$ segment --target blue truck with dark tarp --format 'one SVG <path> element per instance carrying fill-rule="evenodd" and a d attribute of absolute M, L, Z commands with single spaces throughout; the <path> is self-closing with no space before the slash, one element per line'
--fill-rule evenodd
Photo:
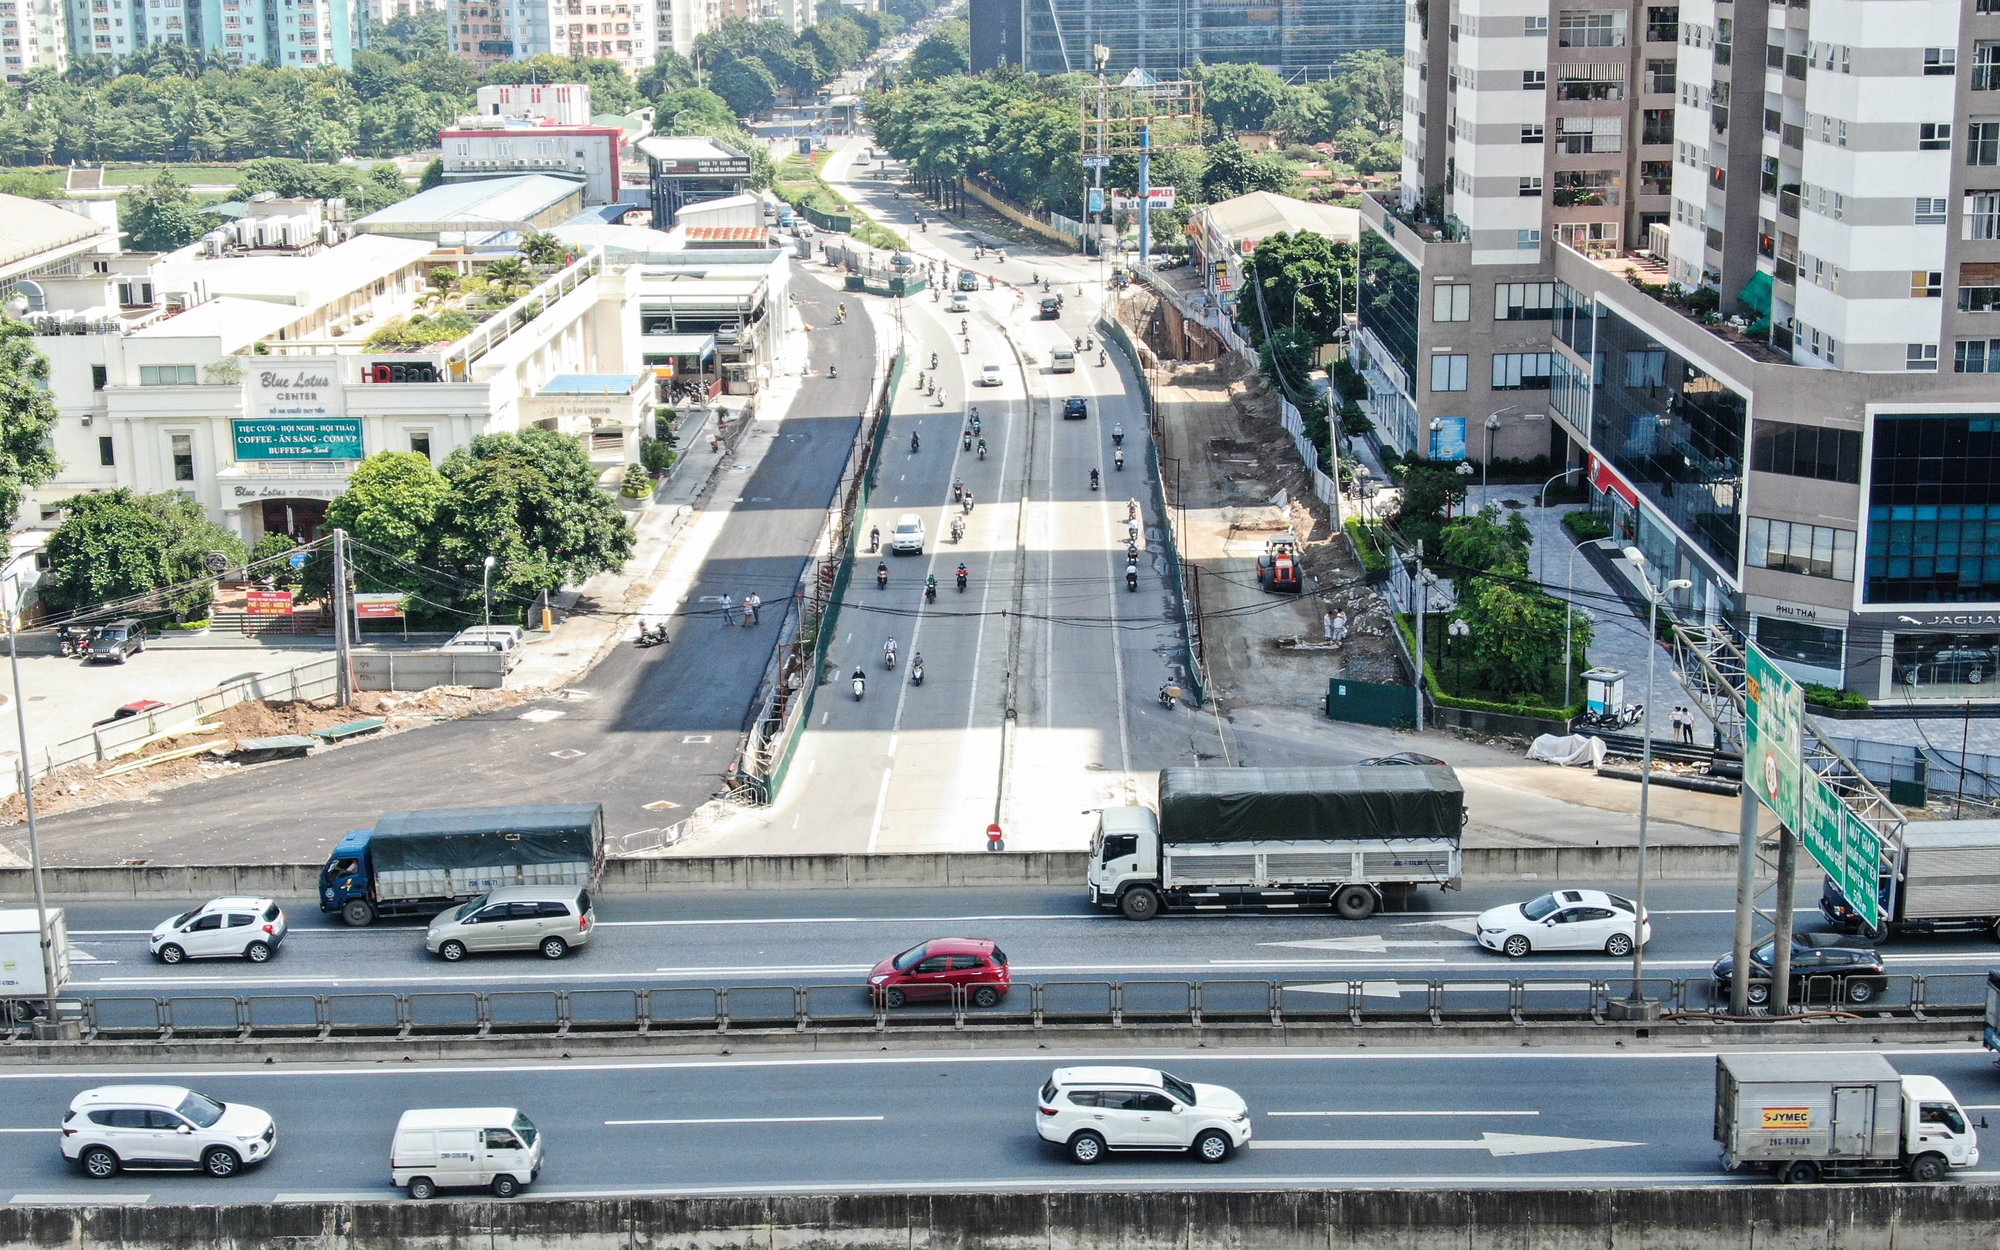
<path fill-rule="evenodd" d="M 366 926 L 380 916 L 428 917 L 498 887 L 524 885 L 578 885 L 596 889 L 605 859 L 603 807 L 596 803 L 393 811 L 382 816 L 374 828 L 351 831 L 342 839 L 321 871 L 320 899 L 321 912 L 338 913 L 349 926 Z"/>

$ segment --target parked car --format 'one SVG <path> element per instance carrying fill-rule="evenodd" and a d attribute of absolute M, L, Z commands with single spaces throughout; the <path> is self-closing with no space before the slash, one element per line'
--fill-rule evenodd
<path fill-rule="evenodd" d="M 1643 935 L 1638 940 L 1650 941 L 1650 915 L 1638 919 L 1633 901 L 1603 891 L 1564 889 L 1548 893 L 1526 903 L 1506 905 L 1483 912 L 1476 920 L 1476 939 L 1481 946 L 1518 959 L 1536 951 L 1600 951 L 1615 958 L 1631 954 L 1636 927 Z"/>
<path fill-rule="evenodd" d="M 135 701 L 121 706 L 110 716 L 94 723 L 93 728 L 114 723 L 120 720 L 142 715 L 169 706 L 164 701 L 148 699 Z"/>
<path fill-rule="evenodd" d="M 144 652 L 147 630 L 143 623 L 133 617 L 95 627 L 90 636 L 90 649 L 83 657 L 86 662 L 115 662 L 123 664 L 133 655 Z"/>
<path fill-rule="evenodd" d="M 1912 686 L 1957 683 L 1981 684 L 1994 674 L 1994 656 L 1992 651 L 1983 648 L 1962 646 L 1945 647 L 1927 657 L 1900 663 L 1897 668 L 1898 674 L 1904 684 Z"/>
<path fill-rule="evenodd" d="M 474 626 L 460 631 L 446 643 L 444 649 L 451 650 L 455 649 L 496 650 L 502 654 L 506 670 L 511 670 L 519 664 L 524 654 L 525 632 L 520 626 Z"/>
<path fill-rule="evenodd" d="M 1065 420 L 1072 419 L 1087 419 L 1089 414 L 1087 402 L 1082 396 L 1069 396 L 1063 402 L 1062 415 Z"/>
<path fill-rule="evenodd" d="M 1878 999 L 1887 988 L 1886 967 L 1866 938 L 1830 933 L 1794 934 L 1791 958 L 1791 994 L 1796 1001 L 1802 990 L 1811 990 L 1817 998 L 1830 989 L 1833 999 L 1859 1005 Z M 1751 950 L 1751 977 L 1746 996 L 1753 1006 L 1770 1002 L 1770 972 L 1776 941 L 1768 940 Z M 1734 969 L 1733 952 L 1716 960 L 1711 970 L 1718 1002 L 1728 1000 Z"/>
<path fill-rule="evenodd" d="M 1224 1087 L 1188 1082 L 1157 1069 L 1101 1066 L 1056 1069 L 1041 1089 L 1035 1123 L 1042 1139 L 1063 1145 L 1074 1162 L 1087 1165 L 1099 1162 L 1107 1151 L 1191 1151 L 1204 1163 L 1219 1163 L 1252 1138 L 1250 1117 L 1242 1097 Z"/>
<path fill-rule="evenodd" d="M 241 958 L 257 964 L 267 961 L 281 946 L 289 929 L 284 912 L 269 898 L 227 897 L 216 899 L 155 926 L 150 937 L 150 952 L 160 962 L 171 965 L 198 958 Z"/>
<path fill-rule="evenodd" d="M 1010 990 L 1009 958 L 992 940 L 951 938 L 928 941 L 878 963 L 869 975 L 869 983 L 880 1002 L 894 1009 L 909 1001 L 950 999 L 959 994 L 976 1007 L 994 1007 Z"/>
<path fill-rule="evenodd" d="M 926 541 L 926 532 L 921 518 L 916 513 L 906 513 L 899 517 L 889 543 L 890 550 L 895 553 L 908 552 L 921 555 Z"/>
<path fill-rule="evenodd" d="M 243 1104 L 226 1103 L 183 1087 L 160 1085 L 121 1085 L 89 1089 L 73 1098 L 61 1127 L 61 1152 L 94 1179 L 109 1179 L 125 1168 L 196 1169 L 222 1179 L 236 1174 L 246 1165 L 265 1162 L 275 1151 L 275 1124 L 268 1112 Z"/>
<path fill-rule="evenodd" d="M 978 386 L 999 386 L 1003 384 L 1004 379 L 1001 365 L 996 362 L 989 362 L 984 365 L 975 381 Z"/>
<path fill-rule="evenodd" d="M 534 1180 L 544 1164 L 544 1139 L 540 1128 L 515 1108 L 467 1108 L 463 1109 L 412 1109 L 401 1115 L 392 1140 L 392 1182 L 417 1200 L 428 1199 L 444 1188 L 488 1188 L 496 1197 L 509 1198 Z"/>
<path fill-rule="evenodd" d="M 425 938 L 425 948 L 448 962 L 458 962 L 473 952 L 534 950 L 551 960 L 562 958 L 570 949 L 588 944 L 595 919 L 588 889 L 572 885 L 499 887 L 432 919 Z"/>

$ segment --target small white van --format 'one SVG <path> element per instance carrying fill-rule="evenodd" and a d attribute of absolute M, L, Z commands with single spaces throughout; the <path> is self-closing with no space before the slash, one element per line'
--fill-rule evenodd
<path fill-rule="evenodd" d="M 1051 354 L 1052 373 L 1072 373 L 1077 371 L 1077 359 L 1074 351 L 1071 347 L 1065 346 L 1054 349 Z"/>
<path fill-rule="evenodd" d="M 429 1199 L 441 1188 L 488 1188 L 496 1197 L 510 1198 L 535 1179 L 544 1162 L 543 1134 L 524 1114 L 514 1108 L 409 1109 L 400 1118 L 393 1141 L 391 1163 L 393 1183 L 414 1199 Z"/>

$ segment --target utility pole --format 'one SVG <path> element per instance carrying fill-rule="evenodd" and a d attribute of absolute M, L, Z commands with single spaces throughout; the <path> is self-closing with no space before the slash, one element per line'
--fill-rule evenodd
<path fill-rule="evenodd" d="M 1730 1014 L 1738 1017 L 1747 1016 L 1750 954 L 1752 945 L 1755 896 L 1755 876 L 1760 805 L 1746 750 L 1739 806 L 1739 846 L 1733 954 L 1734 963 L 1730 991 Z"/>
<path fill-rule="evenodd" d="M 349 619 L 348 571 L 346 561 L 346 535 L 343 529 L 335 528 L 333 535 L 333 578 L 337 677 L 336 698 L 339 706 L 349 706 L 352 697 L 351 662 Z"/>
<path fill-rule="evenodd" d="M 1414 729 L 1420 734 L 1424 728 L 1424 693 L 1425 675 L 1424 640 L 1428 585 L 1424 581 L 1423 553 L 1424 543 L 1420 539 L 1416 545 L 1416 575 L 1415 580 L 1418 599 L 1416 638 L 1416 660 Z"/>
<path fill-rule="evenodd" d="M 37 1036 L 51 1038 L 61 1037 L 57 1000 L 59 991 L 39 847 L 35 804 L 32 788 L 33 779 L 25 719 L 25 702 L 22 691 L 16 647 L 19 611 L 10 611 L 7 619 L 9 660 L 12 674 L 20 749 L 20 775 L 29 845 L 33 888 L 38 924 L 38 941 L 45 980 L 46 1000 L 46 1024 L 35 1029 Z"/>
<path fill-rule="evenodd" d="M 1141 124 L 1138 160 L 1139 238 L 1139 254 L 1141 263 L 1149 263 L 1150 251 L 1150 140 L 1151 122 Z"/>

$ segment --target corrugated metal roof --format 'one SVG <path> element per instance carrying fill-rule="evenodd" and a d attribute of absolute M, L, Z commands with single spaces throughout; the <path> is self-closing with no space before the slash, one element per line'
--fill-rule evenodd
<path fill-rule="evenodd" d="M 0 266 L 34 258 L 45 252 L 89 239 L 104 232 L 104 228 L 89 217 L 40 201 L 12 195 L 0 195 Z"/>
<path fill-rule="evenodd" d="M 436 187 L 361 218 L 356 224 L 359 229 L 415 228 L 435 226 L 447 229 L 460 229 L 471 226 L 528 221 L 569 197 L 579 195 L 582 185 L 572 180 L 537 174 L 450 183 Z"/>

